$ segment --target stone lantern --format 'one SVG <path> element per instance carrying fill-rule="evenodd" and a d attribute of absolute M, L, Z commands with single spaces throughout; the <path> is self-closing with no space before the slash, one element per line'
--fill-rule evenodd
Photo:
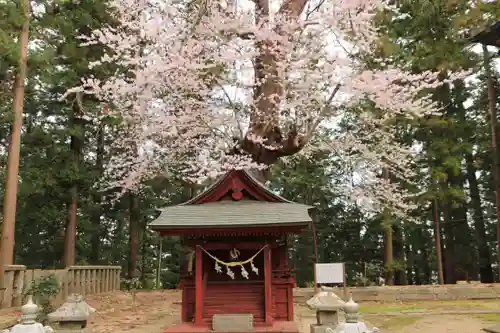
<path fill-rule="evenodd" d="M 52 328 L 48 326 L 44 327 L 41 323 L 35 322 L 38 314 L 38 306 L 32 302 L 32 296 L 30 295 L 26 304 L 22 306 L 21 315 L 21 323 L 14 325 L 11 330 L 2 330 L 2 333 L 49 333 L 53 332 Z"/>
<path fill-rule="evenodd" d="M 338 312 L 344 308 L 345 302 L 333 293 L 334 288 L 321 287 L 321 291 L 306 302 L 309 308 L 316 311 L 317 323 L 311 325 L 311 333 L 326 333 L 326 328 L 333 329 L 339 324 Z"/>
<path fill-rule="evenodd" d="M 346 301 L 344 308 L 345 318 L 345 322 L 340 323 L 335 329 L 328 329 L 325 333 L 377 333 L 380 331 L 376 328 L 368 329 L 364 322 L 359 321 L 359 315 L 358 313 L 359 305 L 353 301 L 352 296 L 347 303 Z"/>
<path fill-rule="evenodd" d="M 88 333 L 87 322 L 89 317 L 95 310 L 86 303 L 81 295 L 77 294 L 72 294 L 65 303 L 54 312 L 48 315 L 48 319 L 54 329 L 54 332 L 61 333 Z"/>

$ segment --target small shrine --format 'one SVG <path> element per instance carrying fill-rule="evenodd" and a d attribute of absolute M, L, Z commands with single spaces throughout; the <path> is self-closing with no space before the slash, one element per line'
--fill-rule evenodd
<path fill-rule="evenodd" d="M 166 333 L 187 332 L 298 332 L 294 319 L 293 300 L 293 289 L 295 285 L 294 271 L 288 264 L 287 235 L 299 233 L 311 224 L 309 211 L 312 207 L 288 201 L 267 189 L 246 170 L 234 170 L 227 173 L 202 193 L 185 203 L 162 209 L 159 217 L 150 224 L 151 228 L 162 235 L 181 236 L 184 245 L 191 250 L 188 263 L 184 268 L 179 287 L 182 291 L 182 325 L 166 329 Z"/>

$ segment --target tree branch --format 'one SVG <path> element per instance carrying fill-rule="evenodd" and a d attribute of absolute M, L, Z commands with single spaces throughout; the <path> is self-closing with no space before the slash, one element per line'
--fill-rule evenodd
<path fill-rule="evenodd" d="M 293 18 L 297 18 L 303 11 L 308 1 L 309 0 L 285 0 L 278 12 L 278 13 L 283 15 L 287 15 Z"/>
<path fill-rule="evenodd" d="M 230 106 L 234 113 L 238 127 L 239 133 L 241 139 L 243 136 L 243 128 L 242 130 L 241 125 L 239 122 L 237 118 L 237 107 L 234 103 L 232 99 L 230 97 L 226 89 L 218 82 L 217 83 L 222 90 L 224 95 L 227 99 Z"/>
<path fill-rule="evenodd" d="M 328 112 L 332 109 L 330 107 L 334 98 L 340 89 L 341 85 L 342 84 L 338 83 L 333 90 L 321 111 L 315 121 L 309 129 L 304 137 L 304 144 L 306 144 L 311 139 L 314 134 L 314 133 L 326 114 Z"/>

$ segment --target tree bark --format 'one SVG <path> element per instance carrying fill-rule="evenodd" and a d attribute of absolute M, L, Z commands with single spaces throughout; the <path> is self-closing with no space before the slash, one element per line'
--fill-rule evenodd
<path fill-rule="evenodd" d="M 498 274 L 500 278 L 500 159 L 497 144 L 497 139 L 498 135 L 497 128 L 496 95 L 491 69 L 491 64 L 488 50 L 486 45 L 483 45 L 483 64 L 485 72 L 487 86 L 488 106 L 490 118 L 491 136 L 493 162 L 492 169 L 495 186 L 496 211 L 495 209 L 497 222 L 496 225 L 497 255 Z"/>
<path fill-rule="evenodd" d="M 385 281 L 386 285 L 394 285 L 394 280 L 393 259 L 393 244 L 392 240 L 393 232 L 391 224 L 383 226 L 384 232 L 384 259 Z M 387 218 L 384 218 L 385 221 L 382 223 L 386 223 Z"/>
<path fill-rule="evenodd" d="M 13 93 L 12 110 L 14 117 L 8 154 L 7 171 L 5 186 L 2 228 L 2 233 L 0 245 L 0 291 L 3 291 L 3 284 L 5 271 L 4 266 L 14 263 L 15 225 L 15 221 L 17 200 L 18 182 L 19 166 L 21 142 L 21 133 L 23 122 L 23 117 L 25 86 L 24 84 L 27 71 L 28 45 L 29 37 L 30 9 L 30 4 L 28 0 L 22 0 L 21 5 L 24 18 L 19 38 L 19 43 L 20 55 L 14 83 Z M 3 292 L 0 292 L 0 297 L 3 297 Z"/>
<path fill-rule="evenodd" d="M 70 195 L 69 214 L 65 232 L 64 251 L 64 257 L 63 262 L 65 268 L 75 264 L 76 256 L 76 238 L 78 219 L 78 184 L 74 183 L 70 190 Z M 79 167 L 82 152 L 83 131 L 82 120 L 79 116 L 81 111 L 79 108 L 77 100 L 74 103 L 69 125 L 73 132 L 70 141 L 70 146 L 73 170 L 76 174 Z"/>
<path fill-rule="evenodd" d="M 436 263 L 438 275 L 438 283 L 442 285 L 445 283 L 443 269 L 442 243 L 441 236 L 440 218 L 438 202 L 437 199 L 435 199 L 432 206 L 433 210 L 434 224 L 435 248 L 436 254 Z"/>
<path fill-rule="evenodd" d="M 417 263 L 415 265 L 415 285 L 422 285 L 422 271 L 419 264 L 421 263 L 417 261 Z"/>
<path fill-rule="evenodd" d="M 471 204 L 473 212 L 474 225 L 478 249 L 480 280 L 484 283 L 493 283 L 494 281 L 493 272 L 491 262 L 491 253 L 488 245 L 484 218 L 478 182 L 476 175 L 476 169 L 474 165 L 474 158 L 471 153 L 467 153 L 465 157 L 467 168 L 467 178 L 469 185 Z"/>
<path fill-rule="evenodd" d="M 133 193 L 129 191 L 129 254 L 128 275 L 129 279 L 137 278 L 137 259 L 139 248 L 139 232 L 140 206 L 139 208 L 140 200 L 138 194 Z"/>
<path fill-rule="evenodd" d="M 91 238 L 91 263 L 96 264 L 100 263 L 100 246 L 101 226 L 102 204 L 102 195 L 100 191 L 96 190 L 93 194 L 93 201 L 94 206 L 92 220 L 92 228 L 93 232 Z M 104 133 L 105 129 L 103 124 L 100 124 L 98 130 L 97 140 L 96 159 L 96 163 L 95 167 L 98 173 L 98 179 L 102 176 L 103 172 L 104 150 Z"/>
<path fill-rule="evenodd" d="M 385 280 L 386 285 L 393 285 L 394 283 L 393 255 L 393 228 L 390 214 L 389 209 L 385 208 L 382 214 L 382 225 L 384 233 L 384 260 Z M 385 180 L 389 180 L 389 172 L 387 168 L 382 169 L 382 176 Z"/>
<path fill-rule="evenodd" d="M 76 243 L 77 221 L 77 209 L 78 191 L 76 186 L 73 186 L 70 190 L 70 196 L 71 200 L 69 206 L 69 214 L 65 230 L 63 261 L 64 267 L 69 267 L 75 265 L 76 254 L 75 247 Z"/>
<path fill-rule="evenodd" d="M 468 223 L 467 208 L 467 203 L 462 197 L 451 204 L 451 218 L 453 222 L 454 234 L 454 250 L 456 258 L 457 256 L 455 278 L 458 280 L 468 281 L 477 279 L 477 269 L 476 271 L 477 255 L 474 246 L 474 239 Z M 460 189 L 464 188 L 465 179 L 462 172 L 454 173 L 450 170 L 448 173 L 448 180 L 452 189 Z"/>
<path fill-rule="evenodd" d="M 429 247 L 425 247 L 421 250 L 422 252 L 422 263 L 421 261 L 422 267 L 423 283 L 425 284 L 429 284 L 431 280 L 432 272 L 430 262 L 430 252 Z M 428 231 L 426 230 L 422 230 L 420 231 L 421 235 L 421 239 L 423 240 L 427 240 L 431 239 L 431 238 Z"/>
<path fill-rule="evenodd" d="M 407 260 L 406 273 L 407 284 L 409 285 L 413 285 L 414 283 L 414 276 L 413 271 L 414 273 L 414 267 L 415 263 L 413 251 L 413 244 L 407 239 L 405 245 L 405 252 Z"/>
<path fill-rule="evenodd" d="M 254 60 L 254 69 L 255 85 L 253 96 L 255 108 L 251 113 L 249 130 L 245 137 L 239 140 L 236 152 L 249 154 L 255 162 L 267 165 L 274 164 L 280 157 L 293 155 L 302 149 L 307 142 L 308 138 L 301 136 L 295 128 L 290 128 L 285 135 L 279 123 L 280 111 L 280 106 L 284 93 L 284 75 L 279 68 L 279 64 L 285 55 L 283 49 L 276 40 L 259 40 L 255 42 L 255 47 L 258 52 Z M 308 0 L 285 0 L 277 12 L 291 22 L 301 15 Z M 256 25 L 268 21 L 270 17 L 270 8 L 268 0 L 255 0 Z M 278 24 L 275 29 L 276 33 L 284 36 L 289 33 L 281 30 Z M 255 138 L 264 138 L 264 143 L 256 142 Z M 338 88 L 334 90 L 333 95 L 337 92 Z"/>
<path fill-rule="evenodd" d="M 401 266 L 394 274 L 394 281 L 395 285 L 407 285 L 408 283 L 406 273 L 405 250 L 404 244 L 405 242 L 403 233 L 401 225 L 393 225 L 393 256 L 396 260 Z"/>
<path fill-rule="evenodd" d="M 125 243 L 126 239 L 125 233 L 124 231 L 126 226 L 125 225 L 125 217 L 118 217 L 117 226 L 114 236 L 113 234 L 113 241 L 117 244 L 121 244 Z M 117 251 L 113 251 L 112 254 L 113 262 L 122 264 L 123 260 L 123 254 Z M 122 200 L 128 200 L 128 198 L 124 197 L 126 198 L 122 198 Z M 126 276 L 125 272 L 122 272 L 123 276 Z M 128 258 L 128 255 L 124 256 Z"/>
<path fill-rule="evenodd" d="M 148 224 L 144 223 L 142 225 L 143 227 L 141 231 L 141 238 L 140 236 L 141 242 L 141 282 L 145 287 L 147 283 L 148 271 L 147 273 L 148 268 L 147 261 L 147 249 L 148 245 L 147 242 L 147 225 Z"/>
<path fill-rule="evenodd" d="M 444 230 L 444 268 L 445 266 L 444 279 L 446 284 L 456 284 L 456 279 L 455 275 L 456 267 L 455 255 L 454 246 L 454 229 L 452 224 L 451 213 L 451 203 L 447 202 L 443 209 L 444 223 L 445 221 Z"/>

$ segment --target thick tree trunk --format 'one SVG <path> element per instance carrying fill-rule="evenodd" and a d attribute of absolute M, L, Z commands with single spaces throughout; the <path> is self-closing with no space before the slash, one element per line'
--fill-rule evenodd
<path fill-rule="evenodd" d="M 91 255 L 90 259 L 92 264 L 98 264 L 100 261 L 101 226 L 102 204 L 102 193 L 98 190 L 93 193 L 93 201 L 94 206 L 92 220 L 92 230 L 93 232 L 91 238 Z M 104 125 L 100 124 L 98 131 L 97 138 L 96 161 L 95 167 L 98 173 L 98 179 L 102 176 L 103 171 L 104 149 Z"/>
<path fill-rule="evenodd" d="M 77 210 L 78 191 L 76 186 L 73 186 L 70 190 L 70 196 L 71 200 L 69 206 L 69 214 L 65 230 L 64 245 L 63 261 L 64 267 L 69 267 L 75 265 L 76 255 L 76 248 L 75 250 L 76 243 L 77 221 Z"/>
<path fill-rule="evenodd" d="M 465 155 L 467 166 L 467 178 L 469 185 L 471 204 L 473 211 L 474 226 L 476 233 L 476 238 L 478 249 L 480 279 L 482 283 L 494 283 L 493 272 L 491 262 L 491 253 L 487 241 L 486 230 L 478 182 L 476 175 L 476 169 L 474 165 L 474 159 L 473 154 L 469 153 Z"/>
<path fill-rule="evenodd" d="M 141 242 L 141 281 L 144 287 L 147 283 L 148 274 L 148 270 L 150 269 L 147 264 L 147 246 L 148 248 L 147 239 L 147 223 L 142 223 L 143 227 L 141 231 L 141 238 L 140 236 Z"/>
<path fill-rule="evenodd" d="M 279 123 L 281 101 L 284 97 L 284 83 L 285 79 L 283 71 L 279 69 L 279 64 L 285 55 L 285 51 L 277 41 L 257 39 L 254 46 L 258 52 L 254 60 L 254 69 L 255 85 L 253 97 L 255 107 L 250 117 L 250 128 L 245 137 L 240 139 L 236 151 L 250 155 L 255 162 L 270 165 L 275 163 L 280 157 L 293 155 L 302 149 L 310 138 L 300 135 L 296 129 L 291 128 L 285 134 Z M 287 20 L 294 21 L 301 15 L 308 0 L 285 0 L 277 12 Z M 255 8 L 256 24 L 262 24 L 270 19 L 270 5 L 269 0 L 255 0 Z M 280 25 L 276 25 L 275 33 L 291 39 L 290 32 L 280 31 Z M 256 138 L 263 138 L 264 142 L 260 144 Z M 338 90 L 337 87 L 332 94 L 332 99 Z"/>
<path fill-rule="evenodd" d="M 384 225 L 383 230 L 384 228 L 384 259 L 385 281 L 386 285 L 393 285 L 394 283 L 393 257 L 393 245 L 392 236 L 393 234 L 391 225 Z"/>
<path fill-rule="evenodd" d="M 412 245 L 408 238 L 407 239 L 405 245 L 405 254 L 407 259 L 406 274 L 407 284 L 409 285 L 413 285 L 414 283 L 414 273 L 413 275 L 415 263 L 413 249 L 413 243 Z"/>
<path fill-rule="evenodd" d="M 419 261 L 418 260 L 415 266 L 415 285 L 422 285 L 422 273 L 421 266 Z"/>
<path fill-rule="evenodd" d="M 477 272 L 476 268 L 477 258 L 474 246 L 474 239 L 468 223 L 467 208 L 467 204 L 465 200 L 461 201 L 456 200 L 455 203 L 451 204 L 451 218 L 453 222 L 454 234 L 454 251 L 457 258 L 457 263 L 455 277 L 458 280 L 477 280 Z M 448 172 L 448 177 L 451 189 L 460 189 L 464 188 L 464 178 L 462 173 L 455 174 L 451 172 Z"/>
<path fill-rule="evenodd" d="M 442 241 L 441 232 L 440 219 L 438 199 L 435 199 L 432 206 L 434 222 L 434 233 L 435 243 L 436 261 L 436 265 L 438 276 L 438 283 L 442 285 L 445 283 L 444 276 L 443 268 Z"/>
<path fill-rule="evenodd" d="M 30 1 L 24 0 L 21 3 L 24 17 L 19 38 L 19 61 L 14 82 L 13 95 L 12 110 L 14 117 L 8 154 L 7 171 L 5 186 L 2 228 L 0 247 L 0 297 L 3 297 L 4 266 L 9 265 L 14 263 L 15 227 L 15 221 L 17 200 L 18 182 L 20 150 L 21 146 L 21 133 L 23 121 L 24 98 L 25 90 L 24 82 L 26 77 L 27 67 L 30 14 Z"/>
<path fill-rule="evenodd" d="M 394 281 L 395 285 L 407 285 L 408 283 L 406 273 L 405 251 L 404 242 L 405 244 L 404 237 L 401 225 L 393 225 L 393 256 L 397 262 L 401 265 L 400 269 L 394 272 Z"/>
<path fill-rule="evenodd" d="M 495 184 L 496 214 L 496 221 L 497 219 L 496 228 L 497 252 L 497 266 L 499 277 L 500 279 L 500 158 L 497 143 L 498 134 L 497 127 L 496 95 L 491 68 L 491 63 L 488 50 L 486 45 L 483 45 L 483 63 L 485 72 L 487 87 L 489 118 L 491 129 L 491 138 L 493 162 L 492 169 Z"/>
<path fill-rule="evenodd" d="M 455 270 L 456 272 L 456 263 L 454 247 L 454 229 L 452 224 L 451 213 L 451 203 L 446 203 L 443 208 L 444 223 L 444 264 L 445 270 L 444 274 L 445 284 L 456 284 Z"/>
<path fill-rule="evenodd" d="M 390 211 L 386 207 L 382 214 L 382 224 L 384 235 L 384 260 L 385 280 L 386 285 L 393 285 L 394 283 L 393 255 L 393 228 Z M 389 180 L 389 171 L 385 167 L 382 171 L 382 176 L 385 180 Z"/>
<path fill-rule="evenodd" d="M 430 262 L 430 252 L 429 248 L 424 247 L 421 251 L 422 251 L 422 266 L 423 284 L 430 284 L 432 273 Z M 423 231 L 423 233 L 428 233 L 427 231 Z"/>
<path fill-rule="evenodd" d="M 113 237 L 113 240 L 115 244 L 123 244 L 126 240 L 125 233 L 124 231 L 126 226 L 125 225 L 125 218 L 121 217 L 119 217 L 117 223 L 117 227 L 115 233 Z M 120 263 L 120 265 L 122 265 L 124 256 L 123 255 L 123 254 L 118 251 L 114 251 L 112 252 L 113 262 L 116 263 Z M 126 272 L 122 272 L 123 275 L 126 276 Z M 128 258 L 128 255 L 125 256 Z M 126 199 L 121 199 L 124 200 Z"/>
<path fill-rule="evenodd" d="M 76 183 L 71 186 L 70 193 L 69 215 L 65 231 L 64 254 L 64 258 L 63 263 L 66 268 L 75 264 L 76 256 L 76 238 L 78 219 L 78 186 Z M 72 167 L 75 173 L 78 170 L 80 162 L 82 146 L 83 128 L 81 122 L 81 118 L 79 118 L 80 110 L 78 106 L 78 103 L 74 102 L 72 113 L 69 126 L 73 129 L 73 134 L 71 135 L 70 146 L 72 158 Z"/>
<path fill-rule="evenodd" d="M 137 277 L 137 258 L 139 250 L 139 235 L 140 227 L 139 229 L 140 209 L 139 205 L 140 201 L 139 197 L 136 193 L 129 192 L 129 255 L 128 274 L 128 278 L 132 279 Z"/>

